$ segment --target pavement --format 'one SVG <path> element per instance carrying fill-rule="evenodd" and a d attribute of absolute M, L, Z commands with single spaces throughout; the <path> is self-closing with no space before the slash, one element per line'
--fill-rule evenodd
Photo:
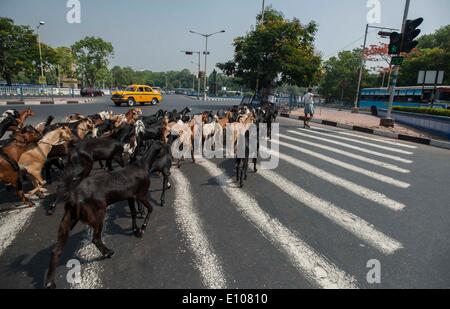
<path fill-rule="evenodd" d="M 53 104 L 57 105 L 76 104 L 92 103 L 95 99 L 90 98 L 76 97 L 54 97 L 56 98 L 47 97 L 37 98 L 34 97 L 30 98 L 24 98 L 23 100 L 15 99 L 10 99 L 0 98 L 0 106 L 19 105 L 49 105 Z"/>
<path fill-rule="evenodd" d="M 256 174 L 251 171 L 243 189 L 238 189 L 233 180 L 234 159 L 200 160 L 196 165 L 186 160 L 179 169 L 172 168 L 173 188 L 167 193 L 165 208 L 157 206 L 161 188 L 161 179 L 153 178 L 150 192 L 152 204 L 156 206 L 143 240 L 132 237 L 128 203 L 119 203 L 109 208 L 104 231 L 104 242 L 117 253 L 111 260 L 102 260 L 90 241 L 91 234 L 88 228 L 80 224 L 73 231 L 61 258 L 56 280 L 57 288 L 232 288 L 289 288 L 450 288 L 449 252 L 450 192 L 446 190 L 450 168 L 447 150 L 314 124 L 311 130 L 304 130 L 297 120 L 279 118 L 279 141 L 274 140 L 268 147 L 274 149 L 279 145 L 279 166 L 272 170 L 261 170 Z M 0 185 L 0 272 L 0 288 L 41 288 L 62 213 L 60 208 L 54 217 L 45 217 L 45 209 L 55 197 L 50 195 L 34 209 L 14 210 L 16 197 Z M 59 119 L 74 111 L 89 114 L 103 110 L 126 111 L 101 98 L 92 104 L 76 106 L 36 106 L 34 123 L 42 121 L 51 113 Z M 195 102 L 180 96 L 167 96 L 160 108 L 181 109 L 188 105 L 196 111 L 227 108 L 236 102 Z M 69 284 L 70 269 L 66 265 L 72 258 L 81 262 L 81 282 Z M 153 114 L 159 107 L 144 107 L 144 114 Z M 374 273 L 380 275 L 380 283 L 370 281 Z M 55 192 L 55 185 L 50 185 L 49 192 Z"/>
<path fill-rule="evenodd" d="M 380 118 L 367 113 L 361 113 L 355 114 L 348 110 L 322 107 L 318 106 L 316 109 L 315 119 L 341 123 L 342 124 L 363 127 L 379 131 L 388 133 L 401 134 L 415 137 L 435 139 L 438 137 L 397 123 L 394 128 L 387 128 L 380 125 Z M 304 116 L 304 112 L 302 108 L 291 112 L 292 116 Z"/>

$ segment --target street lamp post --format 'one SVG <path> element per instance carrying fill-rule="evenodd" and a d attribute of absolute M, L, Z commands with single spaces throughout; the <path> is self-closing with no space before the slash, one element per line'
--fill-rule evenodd
<path fill-rule="evenodd" d="M 224 30 L 223 30 L 209 34 L 206 34 L 200 33 L 190 30 L 190 33 L 197 34 L 202 36 L 205 37 L 206 44 L 205 47 L 205 53 L 204 51 L 205 57 L 205 68 L 204 73 L 205 71 L 204 84 L 204 99 L 206 102 L 207 94 L 207 65 L 208 47 L 208 38 L 216 34 L 223 33 L 226 31 Z"/>
<path fill-rule="evenodd" d="M 41 76 L 42 80 L 41 81 L 45 80 L 44 79 L 44 74 L 43 65 L 42 54 L 41 43 L 39 29 L 41 26 L 45 25 L 45 22 L 41 20 L 37 27 L 38 43 L 40 59 Z"/>

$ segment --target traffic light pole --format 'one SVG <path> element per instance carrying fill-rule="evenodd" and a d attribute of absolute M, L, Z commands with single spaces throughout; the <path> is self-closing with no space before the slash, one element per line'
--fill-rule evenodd
<path fill-rule="evenodd" d="M 399 65 L 395 65 L 393 69 L 394 72 L 391 80 L 390 87 L 390 96 L 388 105 L 387 116 L 385 119 L 381 119 L 380 124 L 381 126 L 390 127 L 394 127 L 395 123 L 395 121 L 391 118 L 392 112 L 392 108 L 394 100 L 396 86 L 399 73 L 400 67 Z M 404 13 L 402 25 L 402 29 L 401 34 L 405 33 L 406 25 L 406 23 L 408 16 L 410 4 L 410 0 L 406 0 L 405 10 Z M 402 40 L 400 50 L 401 52 L 403 46 L 404 36 L 402 36 Z"/>
<path fill-rule="evenodd" d="M 352 113 L 358 113 L 359 111 L 359 101 L 361 84 L 366 61 L 365 53 L 367 40 L 368 32 L 369 28 L 369 24 L 366 24 L 365 36 L 364 41 L 361 59 L 361 65 L 359 75 L 357 90 L 354 106 Z"/>
<path fill-rule="evenodd" d="M 365 53 L 367 43 L 367 39 L 369 28 L 375 29 L 388 30 L 397 31 L 397 29 L 388 28 L 382 27 L 371 26 L 368 24 L 366 24 L 365 36 L 364 41 L 363 49 L 361 55 L 361 63 L 358 82 L 356 95 L 354 104 L 354 108 L 352 109 L 352 113 L 359 113 L 359 103 L 361 86 L 363 74 L 366 62 Z"/>

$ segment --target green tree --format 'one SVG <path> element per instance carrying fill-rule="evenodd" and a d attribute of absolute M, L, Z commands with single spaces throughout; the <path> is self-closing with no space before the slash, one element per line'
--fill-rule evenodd
<path fill-rule="evenodd" d="M 418 72 L 422 70 L 441 70 L 445 71 L 444 84 L 450 84 L 450 25 L 448 25 L 439 29 L 434 33 L 422 36 L 419 39 L 419 44 L 416 50 L 408 56 L 401 68 L 399 80 L 399 85 L 404 86 L 409 86 L 417 84 Z"/>
<path fill-rule="evenodd" d="M 419 71 L 424 70 L 441 70 L 445 71 L 444 84 L 450 84 L 450 52 L 445 50 L 441 48 L 432 48 L 430 49 L 423 49 L 415 51 L 413 54 L 410 54 L 409 58 L 405 60 L 401 68 L 399 80 L 399 86 L 407 86 L 416 85 Z"/>
<path fill-rule="evenodd" d="M 75 57 L 71 49 L 67 47 L 59 47 L 55 49 L 56 65 L 58 70 L 60 74 L 68 78 L 75 78 L 76 76 L 76 66 Z"/>
<path fill-rule="evenodd" d="M 425 49 L 440 48 L 447 51 L 450 51 L 450 24 L 439 29 L 432 34 L 426 35 L 421 36 L 419 39 L 418 49 Z"/>
<path fill-rule="evenodd" d="M 283 14 L 269 7 L 265 13 L 264 23 L 260 22 L 243 37 L 239 37 L 234 40 L 235 53 L 232 61 L 217 65 L 225 74 L 234 76 L 240 79 L 242 83 L 251 89 L 256 89 L 262 93 L 263 100 L 267 100 L 267 96 L 271 93 L 275 87 L 284 84 L 303 86 L 315 85 L 318 81 L 321 64 L 321 57 L 315 52 L 314 43 L 317 26 L 315 21 L 303 26 L 298 19 L 289 20 L 284 18 Z M 257 21 L 261 21 L 261 16 L 257 15 Z"/>
<path fill-rule="evenodd" d="M 86 82 L 90 86 L 95 86 L 105 81 L 105 69 L 107 69 L 109 63 L 109 59 L 114 55 L 114 49 L 111 43 L 107 42 L 100 38 L 92 37 L 87 37 L 75 43 L 72 47 L 77 64 L 77 72 Z"/>
<path fill-rule="evenodd" d="M 336 100 L 353 101 L 355 98 L 361 61 L 361 49 L 355 49 L 352 51 L 343 51 L 339 53 L 337 57 L 332 57 L 324 63 L 324 75 L 320 84 L 320 93 L 326 97 L 329 100 L 338 99 Z M 377 75 L 371 75 L 366 68 L 363 72 L 362 88 L 369 87 L 375 87 L 378 79 Z"/>
<path fill-rule="evenodd" d="M 37 37 L 29 27 L 16 25 L 14 24 L 13 20 L 6 18 L 0 18 L 0 45 L 1 49 L 0 54 L 0 74 L 6 81 L 8 85 L 11 85 L 13 78 L 23 71 L 31 71 L 35 69 L 36 61 L 36 55 L 38 47 L 37 42 Z"/>

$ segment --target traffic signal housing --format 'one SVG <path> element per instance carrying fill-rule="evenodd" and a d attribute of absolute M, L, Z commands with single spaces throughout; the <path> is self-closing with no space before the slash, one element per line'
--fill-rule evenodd
<path fill-rule="evenodd" d="M 406 21 L 405 30 L 403 36 L 403 45 L 401 51 L 405 53 L 409 53 L 418 45 L 418 41 L 416 40 L 415 40 L 419 35 L 421 33 L 421 29 L 416 29 L 423 23 L 424 19 L 422 18 L 417 18 L 419 19 L 412 20 L 408 20 Z"/>
<path fill-rule="evenodd" d="M 402 36 L 400 33 L 396 32 L 391 32 L 390 35 L 389 54 L 392 55 L 396 55 L 400 54 L 401 50 L 401 46 Z"/>

